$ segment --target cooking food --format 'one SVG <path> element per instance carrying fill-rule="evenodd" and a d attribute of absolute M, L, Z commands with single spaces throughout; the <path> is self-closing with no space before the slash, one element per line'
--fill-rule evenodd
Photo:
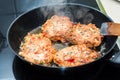
<path fill-rule="evenodd" d="M 46 65 L 50 65 L 52 61 L 53 62 L 59 66 L 65 67 L 69 67 L 81 65 L 86 64 L 95 60 L 100 57 L 100 54 L 96 51 L 89 48 L 87 47 L 95 47 L 100 45 L 102 38 L 101 34 L 100 36 L 100 31 L 95 25 L 91 23 L 87 25 L 78 23 L 73 23 L 70 19 L 69 17 L 61 16 L 54 15 L 43 24 L 41 30 L 42 28 L 42 31 L 36 34 L 32 33 L 28 33 L 25 37 L 23 42 L 21 44 L 19 55 L 21 55 L 26 60 L 32 63 Z M 63 49 L 53 46 L 59 41 L 61 41 L 61 44 L 66 43 L 72 44 L 67 46 L 63 47 L 62 45 Z"/>
<path fill-rule="evenodd" d="M 52 46 L 51 41 L 47 38 L 42 36 L 44 35 L 40 34 L 32 34 L 28 33 L 25 37 L 24 40 L 25 41 L 21 43 L 21 48 L 20 46 L 21 51 L 19 52 L 19 56 L 20 54 L 23 58 L 24 56 L 24 59 L 32 63 L 38 64 L 49 65 L 49 64 L 52 60 L 53 59 L 53 55 L 56 51 L 57 50 L 53 47 Z"/>
<path fill-rule="evenodd" d="M 101 37 L 100 31 L 95 25 L 95 24 L 90 23 L 86 25 L 85 24 L 75 23 L 71 22 L 69 17 L 61 16 L 53 15 L 55 16 L 53 16 L 45 22 L 46 23 L 42 26 L 43 34 L 47 37 L 53 41 L 57 41 L 61 40 L 59 41 L 64 42 L 68 41 L 72 44 L 85 44 L 89 47 L 95 47 L 99 46 L 102 40 L 102 35 Z"/>
<path fill-rule="evenodd" d="M 60 66 L 69 67 L 81 65 L 86 64 L 95 60 L 101 55 L 99 54 L 95 51 L 88 48 L 88 46 L 87 48 L 85 44 L 81 44 L 83 45 L 76 45 L 68 47 L 65 48 L 57 52 L 54 56 L 54 62 Z"/>
<path fill-rule="evenodd" d="M 96 27 L 95 24 L 90 23 L 86 25 L 84 24 L 76 23 L 78 24 L 74 25 L 72 29 L 69 30 L 71 31 L 67 31 L 70 33 L 66 34 L 66 38 L 70 43 L 75 44 L 85 44 L 89 47 L 96 47 L 100 45 L 102 41 L 102 36 L 101 36 L 99 28 Z"/>
<path fill-rule="evenodd" d="M 61 16 L 53 15 L 55 16 L 53 16 L 45 22 L 46 23 L 42 25 L 42 30 L 44 35 L 45 33 L 45 36 L 54 41 L 60 41 L 65 42 L 65 38 L 64 38 L 66 33 L 67 33 L 69 29 L 73 26 L 73 22 L 71 22 L 69 17 Z"/>

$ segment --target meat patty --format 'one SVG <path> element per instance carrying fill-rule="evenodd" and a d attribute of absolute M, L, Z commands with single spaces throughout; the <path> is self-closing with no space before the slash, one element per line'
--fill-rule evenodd
<path fill-rule="evenodd" d="M 89 47 L 96 47 L 100 45 L 102 41 L 102 37 L 104 36 L 101 36 L 99 28 L 96 27 L 95 24 L 89 23 L 88 25 L 77 23 L 78 24 L 74 25 L 72 29 L 71 28 L 69 32 L 68 30 L 68 34 L 66 34 L 66 38 L 70 43 L 75 44 L 85 44 Z"/>
<path fill-rule="evenodd" d="M 37 64 L 47 65 L 48 66 L 52 61 L 60 66 L 66 67 L 70 67 L 82 65 L 92 62 L 98 58 L 99 58 L 100 54 L 98 54 L 95 50 L 91 50 L 91 49 L 87 47 L 94 47 L 99 46 L 102 40 L 102 36 L 100 34 L 100 30 L 95 25 L 91 23 L 87 25 L 78 23 L 73 23 L 70 19 L 69 17 L 61 16 L 54 15 L 43 24 L 41 29 L 43 31 L 37 34 L 32 34 L 28 33 L 24 38 L 24 42 L 21 42 L 20 50 L 19 55 L 20 55 L 26 60 L 32 63 Z M 68 47 L 61 45 L 63 44 L 62 42 L 60 46 L 59 44 L 61 43 L 56 44 L 57 42 L 58 40 L 59 41 L 64 42 L 68 41 L 67 45 Z M 58 48 L 58 52 L 56 52 L 57 50 Z M 56 42 L 53 42 L 53 41 L 57 41 Z M 73 44 L 72 46 L 70 45 Z M 53 47 L 56 47 L 56 49 L 55 48 Z M 72 44 L 69 44 L 70 43 Z"/>
<path fill-rule="evenodd" d="M 71 22 L 69 17 L 61 16 L 53 15 L 55 16 L 53 16 L 45 22 L 46 23 L 42 25 L 42 31 L 45 36 L 54 41 L 60 41 L 64 42 L 65 40 L 65 38 L 64 37 L 68 30 L 73 26 L 73 22 Z"/>
<path fill-rule="evenodd" d="M 53 47 L 52 46 L 50 39 L 49 39 L 45 37 L 44 38 L 42 34 L 31 34 L 29 32 L 27 36 L 25 36 L 24 40 L 25 41 L 21 43 L 21 48 L 20 46 L 21 51 L 19 52 L 19 56 L 20 54 L 23 58 L 24 56 L 24 59 L 32 63 L 39 64 L 43 64 L 43 65 L 47 64 L 51 62 L 53 58 L 53 55 L 56 51 L 57 50 Z"/>
<path fill-rule="evenodd" d="M 63 49 L 59 51 L 55 54 L 53 60 L 54 58 L 54 62 L 60 66 L 65 67 L 71 67 L 75 66 L 82 65 L 86 64 L 95 60 L 101 55 L 97 53 L 97 52 L 86 47 L 86 45 L 82 44 L 84 45 L 76 45 L 64 48 Z"/>

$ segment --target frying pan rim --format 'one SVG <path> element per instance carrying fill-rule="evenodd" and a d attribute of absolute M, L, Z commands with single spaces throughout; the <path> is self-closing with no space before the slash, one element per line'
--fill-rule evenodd
<path fill-rule="evenodd" d="M 18 57 L 26 62 L 30 63 L 31 65 L 31 63 L 23 58 L 17 53 L 14 51 L 10 44 L 9 36 L 10 30 L 16 21 L 20 19 L 18 18 L 20 18 L 25 15 L 31 12 L 33 12 L 33 11 L 43 7 L 50 6 L 55 6 L 60 5 L 58 6 L 65 5 L 69 5 L 73 6 L 71 5 L 84 7 L 90 9 L 91 9 L 98 12 L 106 17 L 112 22 L 114 21 L 107 15 L 103 13 L 97 9 L 87 5 L 75 3 L 61 3 L 59 4 L 53 4 L 41 6 L 35 8 L 31 10 L 25 12 L 20 15 L 14 19 L 12 23 L 10 25 L 7 31 L 7 35 L 6 39 L 7 37 L 7 42 L 9 47 L 16 56 L 17 54 L 17 58 Z M 33 63 L 33 65 L 36 65 L 41 67 L 52 68 L 53 69 L 54 68 L 58 69 L 62 69 L 66 68 L 69 69 L 77 67 L 81 67 L 95 62 L 107 55 L 113 48 L 116 44 L 115 44 L 117 40 L 118 37 L 116 35 L 116 39 L 115 42 L 112 46 L 106 53 L 105 55 L 92 62 L 82 65 L 75 66 L 71 67 L 50 67 L 52 66 L 48 67 L 50 66 L 38 65 Z"/>

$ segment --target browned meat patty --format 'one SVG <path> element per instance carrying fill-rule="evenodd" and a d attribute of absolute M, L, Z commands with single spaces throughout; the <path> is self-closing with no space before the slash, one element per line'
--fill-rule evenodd
<path fill-rule="evenodd" d="M 53 55 L 56 51 L 57 50 L 53 47 L 52 46 L 51 41 L 47 38 L 42 36 L 44 35 L 40 34 L 33 34 L 27 33 L 29 34 L 25 36 L 24 40 L 25 41 L 21 43 L 21 48 L 20 46 L 21 51 L 19 52 L 19 56 L 20 54 L 23 58 L 24 56 L 24 59 L 32 63 L 39 64 L 43 64 L 43 65 L 47 64 L 51 62 L 53 58 Z"/>
<path fill-rule="evenodd" d="M 90 24 L 87 25 L 78 23 L 76 25 L 75 24 L 71 30 L 70 28 L 70 32 L 69 30 L 68 34 L 66 34 L 66 38 L 70 43 L 75 44 L 85 44 L 89 47 L 95 47 L 100 45 L 102 41 L 102 37 L 104 36 L 101 36 L 99 28 L 96 27 L 95 24 L 90 23 Z"/>
<path fill-rule="evenodd" d="M 43 24 L 42 29 L 44 35 L 50 39 L 54 41 L 59 41 L 59 40 L 63 42 L 65 41 L 64 37 L 68 30 L 73 26 L 73 22 L 71 22 L 69 17 L 61 16 L 53 15 L 55 16 L 53 16 L 44 23 L 46 24 Z"/>
<path fill-rule="evenodd" d="M 98 58 L 99 58 L 100 54 L 99 54 L 93 50 L 90 49 L 85 46 L 87 45 L 82 44 L 84 45 L 76 45 L 68 47 L 65 48 L 57 52 L 54 56 L 54 62 L 60 66 L 65 67 L 70 67 L 82 65 L 92 62 Z"/>
<path fill-rule="evenodd" d="M 44 65 L 49 66 L 52 61 L 60 66 L 65 67 L 70 67 L 82 65 L 95 61 L 96 59 L 100 57 L 100 54 L 99 54 L 94 50 L 89 49 L 88 47 L 96 47 L 100 45 L 102 41 L 102 37 L 104 37 L 100 35 L 100 30 L 95 25 L 91 23 L 87 25 L 78 23 L 73 23 L 70 19 L 69 17 L 61 16 L 54 15 L 43 24 L 41 29 L 43 31 L 37 34 L 32 34 L 28 33 L 24 38 L 24 42 L 21 42 L 20 50 L 19 55 L 20 55 L 26 60 L 32 63 L 36 64 L 40 64 Z M 62 47 L 58 44 L 65 44 L 63 43 L 56 44 L 57 42 L 58 41 L 64 42 L 68 41 L 67 46 L 69 46 L 70 47 L 62 46 Z M 71 47 L 69 44 L 70 42 L 72 45 Z M 56 49 L 54 47 L 56 46 Z M 59 50 L 58 51 L 58 52 L 55 51 Z M 57 48 L 58 47 L 59 45 L 59 48 Z M 54 41 L 56 42 L 53 42 Z"/>

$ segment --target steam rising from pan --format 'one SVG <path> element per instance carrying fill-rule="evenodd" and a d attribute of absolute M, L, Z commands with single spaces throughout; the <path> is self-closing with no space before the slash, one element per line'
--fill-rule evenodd
<path fill-rule="evenodd" d="M 74 8 L 74 7 L 69 6 L 69 5 L 55 6 L 49 5 L 51 6 L 47 6 L 40 8 L 40 12 L 42 12 L 45 19 L 46 20 L 50 18 L 51 18 L 51 16 L 55 15 L 66 16 L 70 17 L 71 21 L 78 22 L 85 24 L 87 24 L 91 22 L 92 22 L 92 21 L 94 17 L 89 11 L 91 11 L 87 8 L 83 7 L 79 7 L 79 6 Z"/>

